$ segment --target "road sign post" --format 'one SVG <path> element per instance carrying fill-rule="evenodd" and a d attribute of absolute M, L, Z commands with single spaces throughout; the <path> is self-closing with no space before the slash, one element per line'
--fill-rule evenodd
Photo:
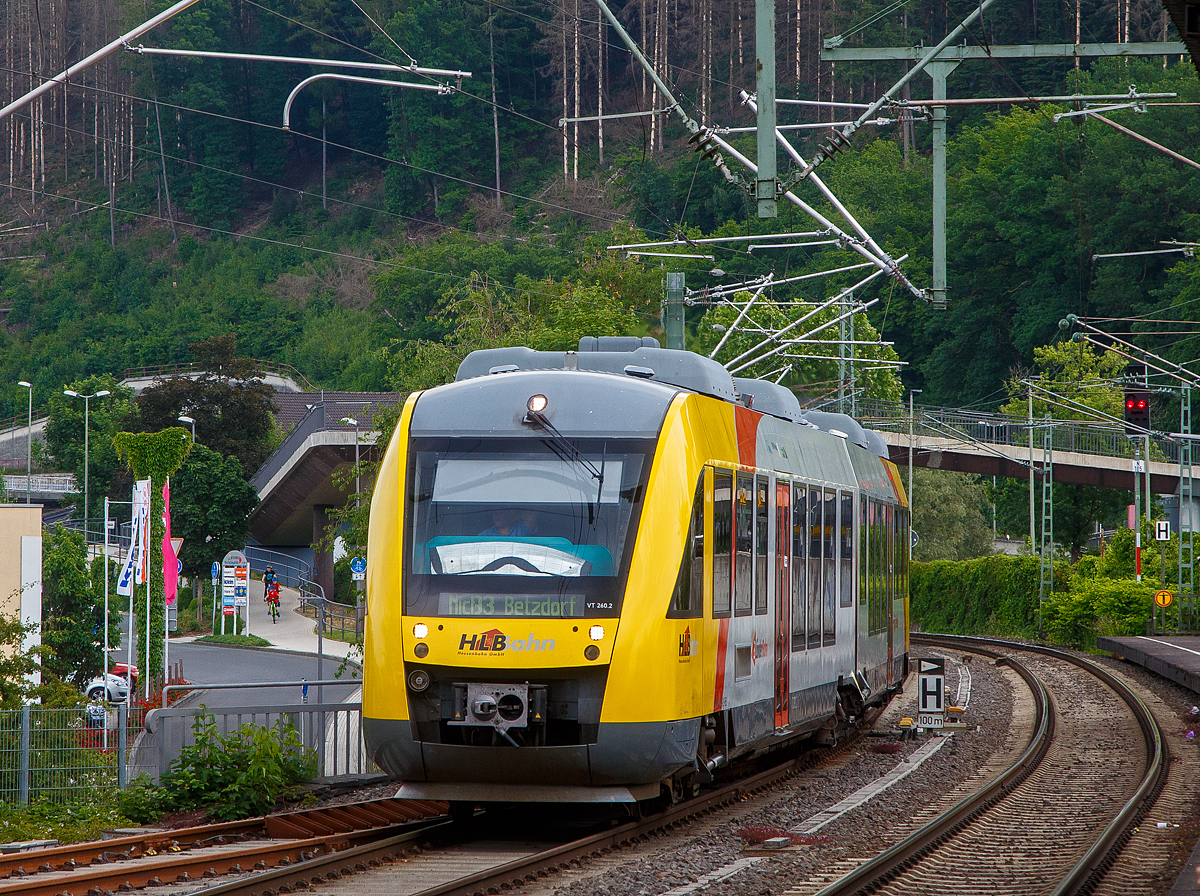
<path fill-rule="evenodd" d="M 231 551 L 225 555 L 221 565 L 222 575 L 222 634 L 225 634 L 225 616 L 236 616 L 238 607 L 248 605 L 249 562 L 241 551 Z M 235 622 L 234 633 L 237 627 Z"/>
<path fill-rule="evenodd" d="M 944 701 L 945 675 L 945 660 L 940 658 L 919 658 L 917 662 L 918 668 L 918 711 L 917 728 L 943 728 L 945 708 Z"/>

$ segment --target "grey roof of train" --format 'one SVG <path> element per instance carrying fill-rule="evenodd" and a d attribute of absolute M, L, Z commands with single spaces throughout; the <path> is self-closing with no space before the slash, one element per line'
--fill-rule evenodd
<path fill-rule="evenodd" d="M 809 425 L 824 432 L 844 436 L 849 442 L 884 458 L 888 457 L 887 445 L 878 434 L 865 430 L 849 415 L 802 409 L 797 398 L 789 389 L 769 381 L 734 377 L 717 362 L 692 352 L 660 348 L 653 337 L 583 337 L 576 352 L 537 351 L 522 346 L 479 350 L 469 354 L 459 366 L 454 382 L 461 383 L 478 378 L 516 372 L 575 370 L 609 374 L 676 387 L 749 407 L 756 411 L 796 423 Z"/>

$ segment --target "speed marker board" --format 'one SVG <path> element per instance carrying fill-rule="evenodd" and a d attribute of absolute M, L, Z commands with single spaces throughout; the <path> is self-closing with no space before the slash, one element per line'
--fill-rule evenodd
<path fill-rule="evenodd" d="M 940 658 L 919 658 L 917 662 L 918 672 L 918 727 L 929 728 L 941 728 L 944 718 L 945 660 Z"/>

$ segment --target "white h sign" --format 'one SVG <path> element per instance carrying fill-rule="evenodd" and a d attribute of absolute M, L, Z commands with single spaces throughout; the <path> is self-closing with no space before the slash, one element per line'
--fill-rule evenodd
<path fill-rule="evenodd" d="M 927 728 L 943 728 L 944 713 L 945 663 L 943 659 L 931 659 L 919 658 L 917 662 L 918 666 L 918 727 Z"/>
<path fill-rule="evenodd" d="M 1162 542 L 1169 541 L 1171 536 L 1170 525 L 1169 521 L 1161 520 L 1155 522 L 1155 540 Z"/>

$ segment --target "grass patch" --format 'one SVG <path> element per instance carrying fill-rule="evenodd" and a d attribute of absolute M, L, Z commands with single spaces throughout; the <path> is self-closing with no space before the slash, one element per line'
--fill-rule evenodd
<path fill-rule="evenodd" d="M 267 639 L 254 635 L 215 634 L 197 638 L 197 642 L 222 644 L 247 647 L 266 647 L 273 646 Z"/>
<path fill-rule="evenodd" d="M 56 839 L 63 843 L 72 843 L 101 838 L 103 829 L 131 826 L 131 821 L 117 808 L 116 791 L 97 790 L 84 805 L 63 805 L 42 800 L 35 801 L 27 808 L 0 803 L 0 842 L 39 839 Z"/>

